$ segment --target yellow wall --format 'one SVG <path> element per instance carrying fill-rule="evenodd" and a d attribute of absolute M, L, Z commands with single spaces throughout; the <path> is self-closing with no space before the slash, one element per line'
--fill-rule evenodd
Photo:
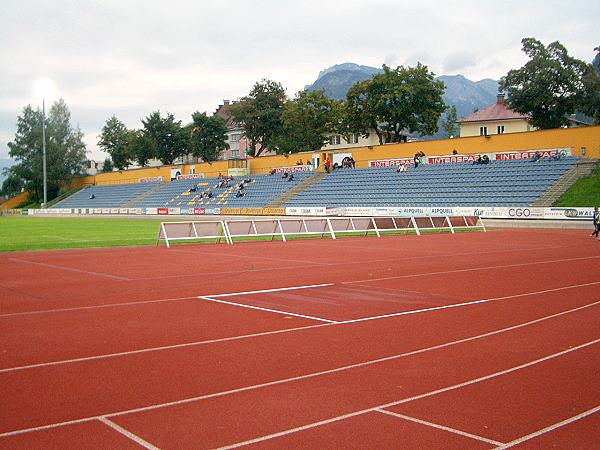
<path fill-rule="evenodd" d="M 460 123 L 460 137 L 480 136 L 480 127 L 486 126 L 488 135 L 497 135 L 497 128 L 499 125 L 504 126 L 504 133 L 517 133 L 530 131 L 531 127 L 526 120 L 505 120 L 501 121 L 473 122 Z"/>
<path fill-rule="evenodd" d="M 451 154 L 454 149 L 461 154 L 502 152 L 507 151 L 544 149 L 549 148 L 572 148 L 573 155 L 580 156 L 582 148 L 586 148 L 586 157 L 600 158 L 600 126 L 548 130 L 518 133 L 493 134 L 486 137 L 478 136 L 394 144 L 378 145 L 348 149 L 341 149 L 337 152 L 345 153 L 351 152 L 356 163 L 356 167 L 368 167 L 368 160 L 386 159 L 402 157 L 412 157 L 417 151 L 423 151 L 429 156 Z M 173 166 L 165 166 L 106 173 L 101 173 L 95 176 L 85 177 L 74 182 L 74 186 L 94 183 L 102 185 L 109 184 L 137 183 L 140 178 L 162 176 L 165 183 L 170 180 L 171 168 L 181 167 L 183 174 L 188 174 L 191 166 L 195 166 L 196 173 L 204 173 L 206 178 L 216 178 L 219 173 L 227 174 L 228 161 L 217 161 L 212 163 L 201 163 Z M 311 162 L 313 153 L 320 153 L 322 164 L 326 156 L 331 157 L 332 152 L 319 151 L 293 154 L 288 157 L 280 155 L 255 158 L 250 159 L 250 173 L 255 174 L 265 174 L 275 167 L 294 166 L 297 160 L 301 159 L 305 162 Z"/>

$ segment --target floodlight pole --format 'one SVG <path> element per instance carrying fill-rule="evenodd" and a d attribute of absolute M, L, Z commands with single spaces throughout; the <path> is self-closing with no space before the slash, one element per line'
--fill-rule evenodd
<path fill-rule="evenodd" d="M 46 144 L 45 127 L 46 129 L 45 120 L 45 98 L 42 99 L 43 104 L 42 109 L 43 114 L 42 133 L 43 157 L 43 202 L 42 207 L 45 208 L 47 203 L 47 178 L 46 155 Z"/>

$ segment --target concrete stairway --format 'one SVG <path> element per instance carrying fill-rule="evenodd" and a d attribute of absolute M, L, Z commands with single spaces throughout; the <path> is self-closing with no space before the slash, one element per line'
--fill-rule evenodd
<path fill-rule="evenodd" d="M 272 208 L 281 207 L 291 199 L 307 189 L 328 175 L 324 172 L 315 172 L 315 173 L 277 198 L 265 207 Z"/>
<path fill-rule="evenodd" d="M 594 170 L 598 161 L 597 159 L 586 159 L 579 161 L 568 171 L 562 176 L 539 198 L 530 206 L 539 207 L 550 207 L 579 179 L 586 176 L 589 176 Z"/>
<path fill-rule="evenodd" d="M 162 187 L 164 183 L 158 183 L 157 185 L 147 190 L 138 196 L 134 198 L 129 201 L 124 205 L 121 207 L 127 208 L 132 207 L 130 206 L 140 201 L 155 191 Z"/>

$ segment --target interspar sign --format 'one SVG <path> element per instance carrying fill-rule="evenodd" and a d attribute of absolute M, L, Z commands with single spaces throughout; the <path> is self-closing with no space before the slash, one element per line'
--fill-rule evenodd
<path fill-rule="evenodd" d="M 204 173 L 197 173 L 193 174 L 183 174 L 177 175 L 177 180 L 182 180 L 199 179 L 204 178 Z"/>
<path fill-rule="evenodd" d="M 428 163 L 433 164 L 449 163 L 462 162 L 475 162 L 480 155 L 478 154 L 472 154 L 470 155 L 456 155 L 436 156 L 432 156 L 428 157 Z"/>
<path fill-rule="evenodd" d="M 154 177 L 149 177 L 141 178 L 139 179 L 139 183 L 161 182 L 163 181 L 163 177 L 161 176 L 156 176 Z"/>
<path fill-rule="evenodd" d="M 368 167 L 386 167 L 399 166 L 403 164 L 405 165 L 409 164 L 413 164 L 413 158 L 394 158 L 396 159 L 373 160 L 368 160 Z"/>
<path fill-rule="evenodd" d="M 296 166 L 278 167 L 274 168 L 275 173 L 284 173 L 299 172 L 312 171 L 313 167 L 310 165 L 294 165 Z"/>
<path fill-rule="evenodd" d="M 501 152 L 495 154 L 495 160 L 507 160 L 526 159 L 530 159 L 538 152 L 542 153 L 542 157 L 550 157 L 560 151 L 564 151 L 567 156 L 572 155 L 571 148 L 557 148 L 555 149 L 547 149 L 531 150 L 512 152 Z"/>

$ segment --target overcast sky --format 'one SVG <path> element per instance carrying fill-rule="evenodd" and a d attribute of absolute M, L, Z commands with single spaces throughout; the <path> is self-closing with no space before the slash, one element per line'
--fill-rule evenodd
<path fill-rule="evenodd" d="M 103 159 L 107 156 L 97 148 L 97 136 L 107 118 L 114 114 L 130 128 L 140 128 L 140 120 L 154 110 L 173 113 L 186 124 L 194 111 L 214 112 L 223 99 L 234 100 L 248 93 L 254 83 L 264 78 L 280 81 L 291 95 L 314 81 L 321 69 L 345 62 L 379 67 L 384 63 L 392 66 L 424 63 L 438 75 L 462 74 L 473 81 L 488 78 L 498 79 L 510 69 L 522 66 L 525 61 L 520 42 L 522 37 L 535 37 L 546 44 L 559 39 L 576 58 L 591 61 L 594 55 L 593 48 L 600 45 L 600 3 L 596 0 L 561 1 L 547 0 L 492 1 L 480 0 L 433 1 L 281 0 L 157 1 L 107 0 L 55 1 L 2 0 L 0 17 L 0 159 L 8 156 L 7 142 L 13 140 L 17 116 L 27 104 L 42 105 L 33 92 L 34 81 L 43 78 L 51 79 L 71 110 L 73 122 L 81 126 L 92 159 Z"/>

